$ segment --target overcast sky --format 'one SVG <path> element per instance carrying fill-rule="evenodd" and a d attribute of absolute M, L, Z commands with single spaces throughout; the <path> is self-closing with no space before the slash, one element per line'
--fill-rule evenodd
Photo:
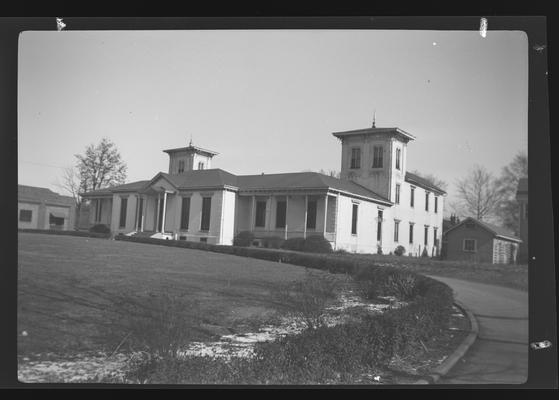
<path fill-rule="evenodd" d="M 418 137 L 408 146 L 408 169 L 434 174 L 449 183 L 449 197 L 453 196 L 455 181 L 477 162 L 496 174 L 520 151 L 527 150 L 528 43 L 525 33 L 517 31 L 488 31 L 485 39 L 476 31 L 279 30 L 196 31 L 99 31 L 25 32 L 20 36 L 18 83 L 18 183 L 60 190 L 54 185 L 64 167 L 75 164 L 75 155 L 105 136 L 115 142 L 128 166 L 128 181 L 150 179 L 159 171 L 168 171 L 168 155 L 161 150 L 186 146 L 192 136 L 194 145 L 219 152 L 211 166 L 237 174 L 296 172 L 307 170 L 340 170 L 341 146 L 331 132 L 370 127 L 376 109 L 376 127 L 398 127 Z"/>

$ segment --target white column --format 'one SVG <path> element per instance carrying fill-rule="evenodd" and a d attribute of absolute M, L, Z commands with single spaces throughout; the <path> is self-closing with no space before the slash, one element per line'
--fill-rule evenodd
<path fill-rule="evenodd" d="M 157 204 L 155 220 L 155 225 L 154 229 L 157 233 L 158 232 L 159 220 L 160 199 L 160 193 L 158 193 Z"/>
<path fill-rule="evenodd" d="M 306 228 L 307 223 L 307 219 L 308 203 L 308 195 L 305 195 L 305 206 L 304 213 L 305 211 L 304 218 L 304 229 L 303 233 L 304 233 L 303 237 L 306 238 L 306 232 L 307 226 Z"/>
<path fill-rule="evenodd" d="M 167 196 L 167 192 L 165 191 L 163 195 L 163 208 L 162 221 L 162 225 L 161 232 L 164 233 L 165 231 L 165 224 L 166 208 Z"/>
<path fill-rule="evenodd" d="M 139 213 L 139 195 L 136 194 L 135 196 L 136 200 L 135 213 L 135 218 L 134 231 L 138 231 L 139 223 L 139 217 L 138 219 Z"/>
<path fill-rule="evenodd" d="M 147 203 L 145 196 L 140 196 L 142 200 L 143 198 L 142 207 L 142 216 L 140 222 L 140 231 L 143 232 L 144 228 L 145 213 L 146 205 L 146 201 Z"/>
<path fill-rule="evenodd" d="M 286 205 L 285 220 L 284 237 L 286 241 L 288 237 L 288 204 L 289 206 L 288 198 L 289 200 L 289 195 L 286 195 Z"/>
<path fill-rule="evenodd" d="M 325 195 L 324 208 L 324 224 L 323 229 L 324 233 L 324 237 L 326 237 L 327 228 L 326 230 L 327 223 L 327 219 L 328 201 L 328 194 Z"/>
<path fill-rule="evenodd" d="M 254 215 L 255 201 L 255 197 L 253 194 L 251 201 L 251 212 L 250 227 L 250 231 L 253 231 L 254 227 Z"/>

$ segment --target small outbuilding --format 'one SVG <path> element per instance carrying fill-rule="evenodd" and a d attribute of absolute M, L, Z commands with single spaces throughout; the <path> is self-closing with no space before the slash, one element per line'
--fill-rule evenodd
<path fill-rule="evenodd" d="M 41 229 L 70 230 L 74 229 L 75 219 L 75 203 L 73 198 L 69 196 L 62 196 L 46 188 L 18 185 L 18 229 Z"/>
<path fill-rule="evenodd" d="M 500 264 L 512 264 L 516 263 L 519 246 L 522 242 L 522 240 L 506 229 L 492 224 L 469 217 L 465 219 L 461 222 L 449 228 L 445 234 L 446 250 L 446 258 L 449 260 L 455 260 L 481 262 Z"/>

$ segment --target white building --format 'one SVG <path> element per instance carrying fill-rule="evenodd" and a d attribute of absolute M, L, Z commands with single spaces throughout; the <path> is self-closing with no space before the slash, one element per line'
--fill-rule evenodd
<path fill-rule="evenodd" d="M 429 256 L 436 255 L 440 248 L 445 192 L 419 176 L 407 172 L 407 144 L 415 137 L 399 128 L 373 128 L 333 133 L 342 143 L 341 179 L 312 172 L 258 175 L 234 175 L 223 170 L 210 168 L 211 159 L 218 153 L 194 146 L 165 150 L 170 156 L 168 173 L 160 172 L 151 179 L 85 193 L 83 197 L 92 201 L 91 223 L 107 224 L 113 233 L 133 234 L 180 240 L 191 240 L 219 244 L 232 244 L 234 235 L 242 231 L 252 231 L 256 237 L 276 236 L 281 238 L 302 237 L 321 235 L 331 242 L 333 249 L 344 249 L 352 252 L 377 253 L 380 249 L 385 254 L 392 252 L 400 245 L 404 247 L 407 254 L 420 256 L 425 248 Z"/>

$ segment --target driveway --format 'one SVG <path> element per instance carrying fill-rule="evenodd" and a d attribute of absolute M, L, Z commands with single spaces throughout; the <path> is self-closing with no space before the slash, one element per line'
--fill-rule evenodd
<path fill-rule="evenodd" d="M 462 359 L 451 369 L 447 375 L 439 380 L 438 384 L 520 384 L 526 382 L 528 375 L 528 348 L 529 344 L 528 305 L 528 293 L 521 291 L 503 287 L 466 281 L 444 277 L 430 276 L 447 284 L 454 290 L 455 298 L 467 306 L 479 322 L 479 334 L 477 339 Z"/>

